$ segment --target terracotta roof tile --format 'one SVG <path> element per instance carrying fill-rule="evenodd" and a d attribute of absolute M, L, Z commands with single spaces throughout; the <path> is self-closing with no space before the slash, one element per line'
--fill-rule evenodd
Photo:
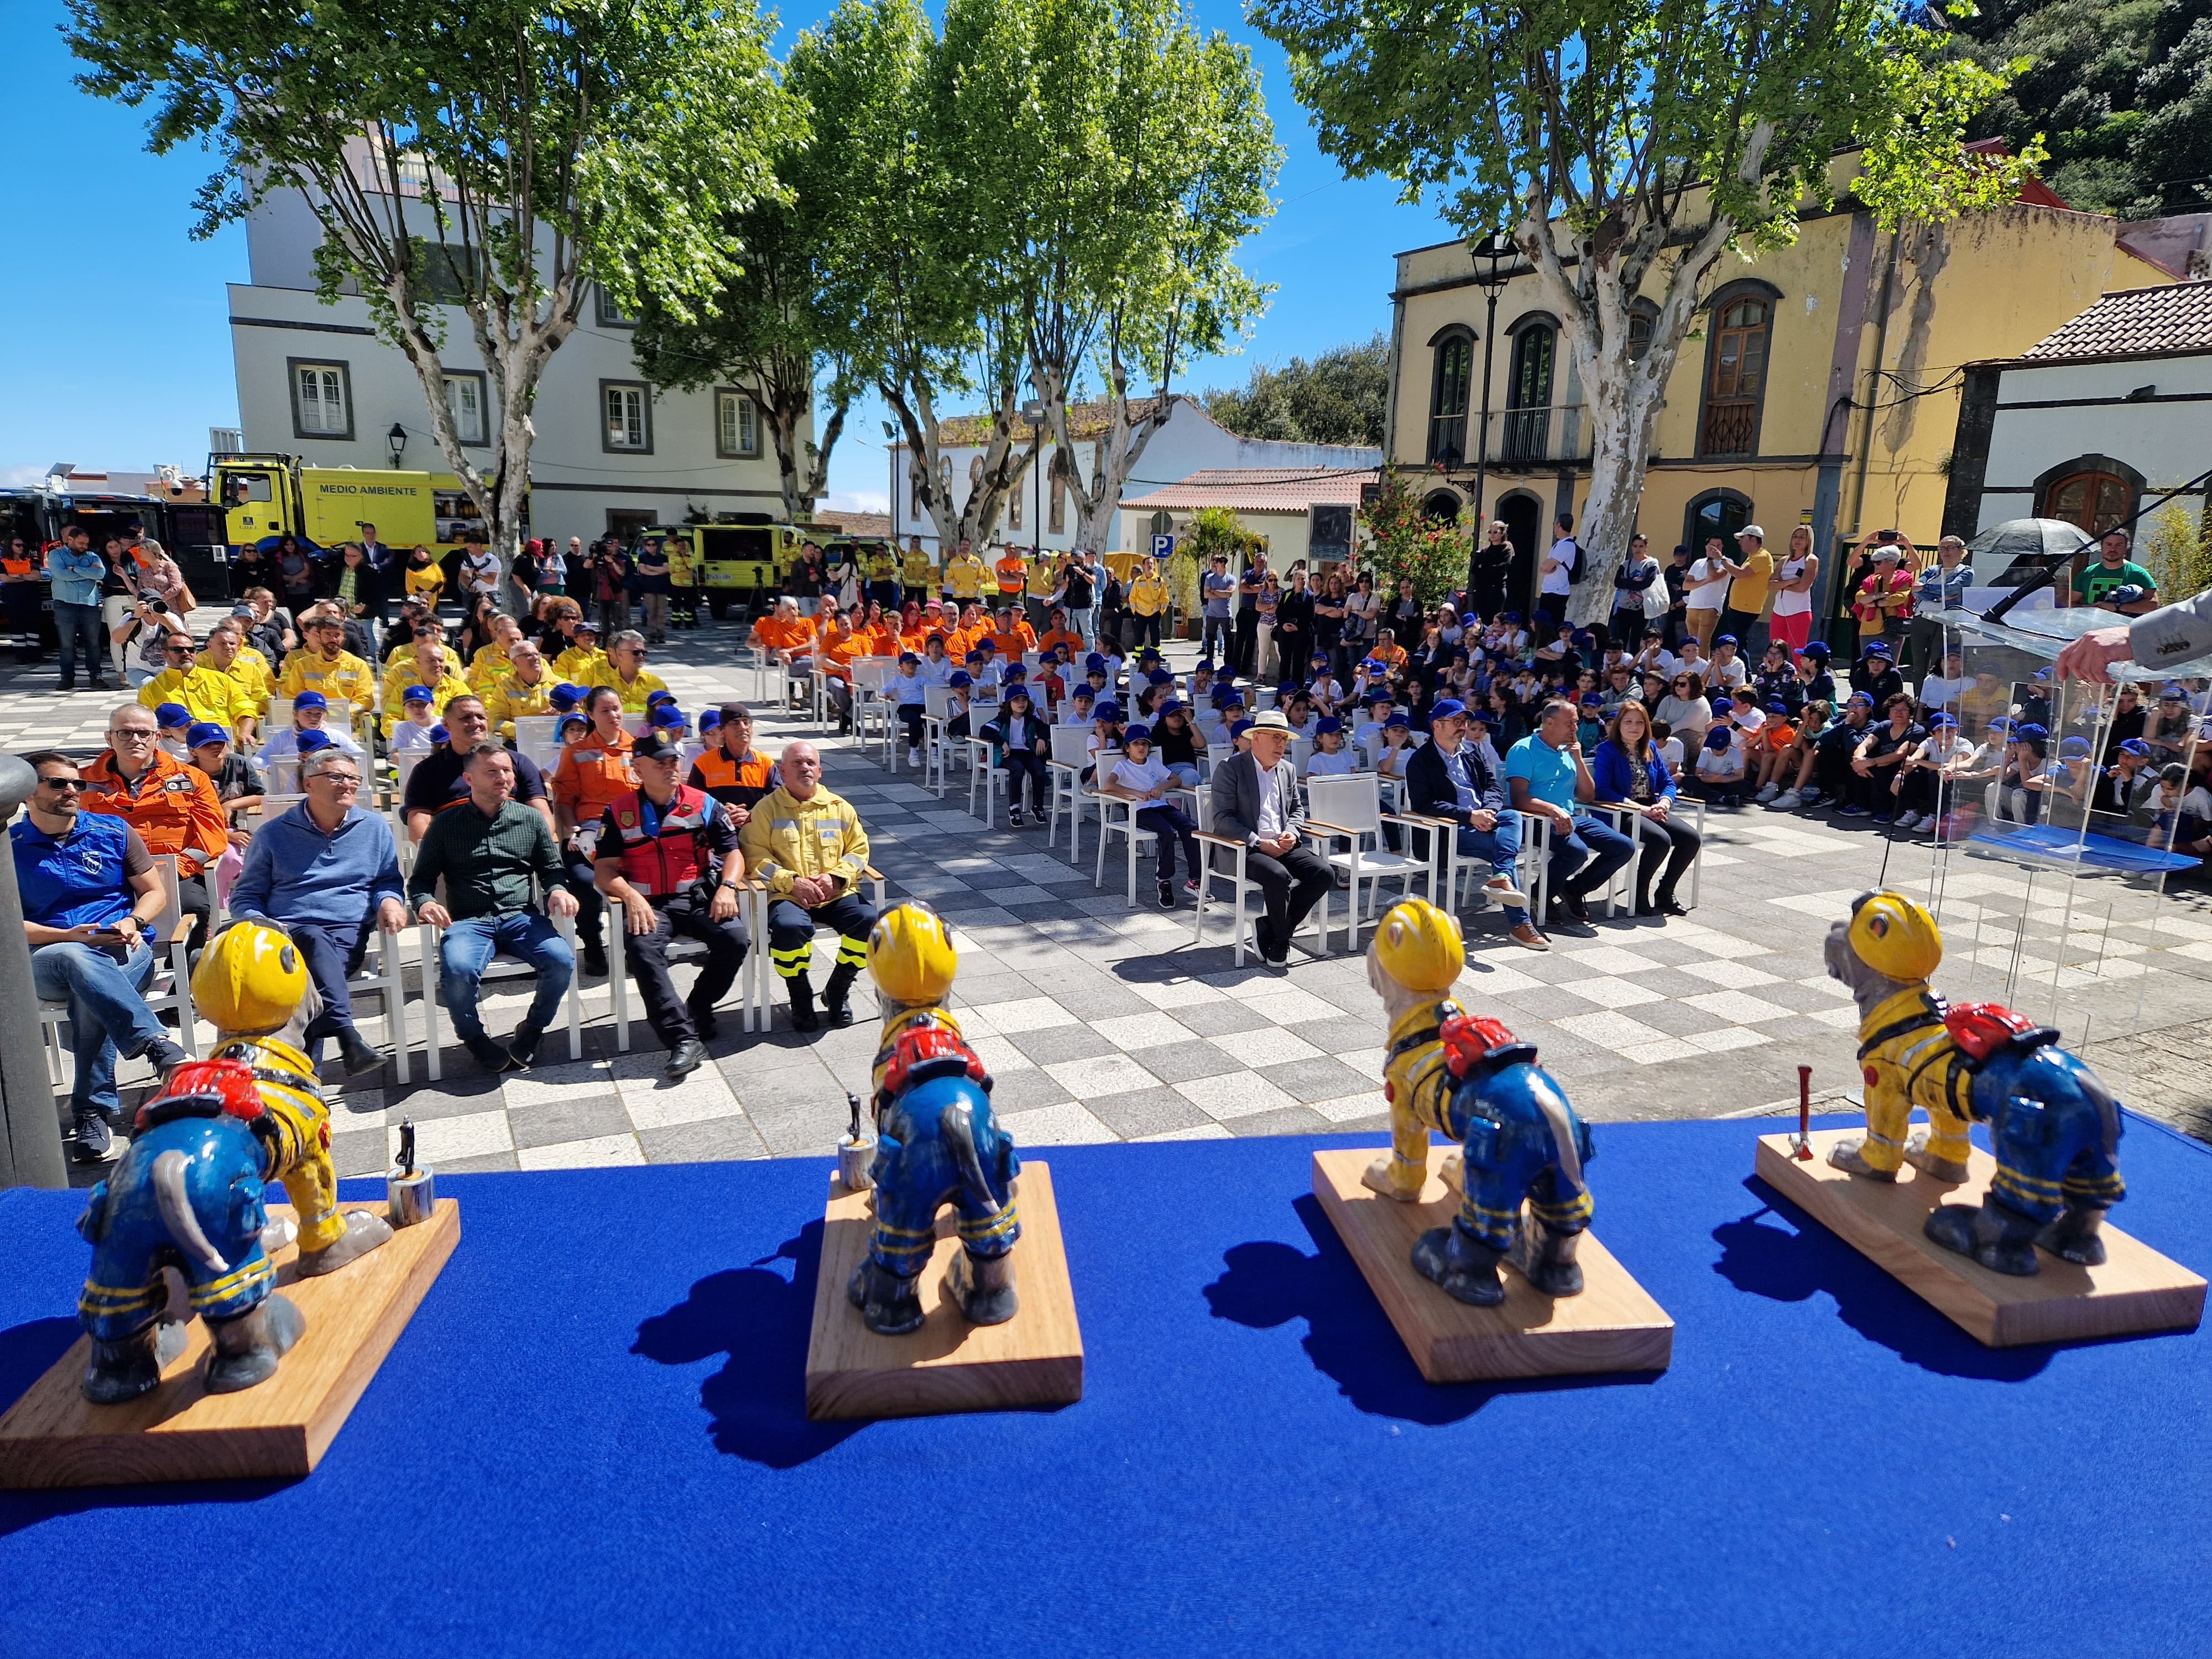
<path fill-rule="evenodd" d="M 2119 291 L 2106 295 L 2021 355 L 2023 362 L 2098 357 L 2145 356 L 2168 353 L 2212 351 L 2212 282 L 2202 281 Z"/>
<path fill-rule="evenodd" d="M 1219 469 L 1201 471 L 1140 497 L 1123 498 L 1122 511 L 1193 510 L 1215 505 L 1261 511 L 1303 513 L 1313 504 L 1358 504 L 1362 486 L 1376 481 L 1376 469 L 1300 468 L 1297 469 Z"/>

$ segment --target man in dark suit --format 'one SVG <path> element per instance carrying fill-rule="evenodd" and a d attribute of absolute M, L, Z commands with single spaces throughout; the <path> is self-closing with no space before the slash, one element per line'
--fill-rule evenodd
<path fill-rule="evenodd" d="M 1409 810 L 1414 815 L 1447 820 L 1454 825 L 1458 854 L 1489 863 L 1493 872 L 1482 890 L 1485 896 L 1504 908 L 1511 940 L 1524 948 L 1545 951 L 1549 945 L 1527 914 L 1526 898 L 1515 880 L 1523 830 L 1521 815 L 1508 805 L 1504 782 L 1467 732 L 1471 714 L 1456 698 L 1439 700 L 1430 711 L 1431 742 L 1414 751 L 1407 770 Z"/>
<path fill-rule="evenodd" d="M 1295 768 L 1287 757 L 1292 732 L 1280 712 L 1268 709 L 1257 716 L 1249 734 L 1249 749 L 1215 769 L 1212 781 L 1213 809 L 1212 833 L 1242 842 L 1247 848 L 1246 870 L 1262 891 L 1267 912 L 1256 927 L 1261 959 L 1273 966 L 1285 963 L 1292 936 L 1311 909 L 1325 897 L 1331 886 L 1330 867 L 1323 854 L 1304 840 L 1305 817 L 1299 805 Z"/>

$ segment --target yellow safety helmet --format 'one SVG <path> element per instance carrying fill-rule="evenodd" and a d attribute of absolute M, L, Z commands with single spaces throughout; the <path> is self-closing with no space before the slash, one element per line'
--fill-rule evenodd
<path fill-rule="evenodd" d="M 957 954 L 941 918 L 926 906 L 908 901 L 890 908 L 878 918 L 869 937 L 868 969 L 881 992 L 894 1002 L 911 1005 L 940 1003 L 951 988 L 957 968 Z"/>
<path fill-rule="evenodd" d="M 1392 979 L 1414 991 L 1440 994 L 1454 984 L 1464 968 L 1464 945 L 1461 927 L 1454 917 L 1425 900 L 1407 898 L 1391 907 L 1374 936 L 1374 948 L 1382 968 Z"/>
<path fill-rule="evenodd" d="M 1863 962 L 1889 979 L 1906 983 L 1930 977 L 1942 959 L 1942 945 L 1937 926 L 1927 909 L 1901 893 L 1887 890 L 1869 894 L 1856 904 L 1846 934 L 1850 946 Z"/>
<path fill-rule="evenodd" d="M 258 921 L 239 921 L 226 927 L 207 945 L 191 976 L 191 986 L 195 1008 L 225 1034 L 252 1035 L 277 1031 L 292 1019 L 310 988 L 310 979 L 298 949 L 284 932 Z"/>

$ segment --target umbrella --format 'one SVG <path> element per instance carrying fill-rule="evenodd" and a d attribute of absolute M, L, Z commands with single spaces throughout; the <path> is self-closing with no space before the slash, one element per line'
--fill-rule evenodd
<path fill-rule="evenodd" d="M 2051 519 L 2027 518 L 2004 521 L 1977 534 L 1967 544 L 1968 554 L 1987 569 L 2003 562 L 2006 568 L 1988 584 L 1997 586 L 2016 586 L 2031 573 L 2050 563 L 2069 558 L 2094 540 L 2075 524 Z"/>

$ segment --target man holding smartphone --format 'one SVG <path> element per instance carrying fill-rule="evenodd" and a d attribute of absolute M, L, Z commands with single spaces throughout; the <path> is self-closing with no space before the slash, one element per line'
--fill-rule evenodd
<path fill-rule="evenodd" d="M 9 835 L 35 986 L 40 998 L 69 1003 L 76 1060 L 71 1103 L 75 1120 L 74 1158 L 80 1163 L 101 1163 L 114 1155 L 111 1129 L 123 1123 L 114 1073 L 118 1053 L 148 1060 L 160 1073 L 185 1057 L 143 999 L 157 962 L 151 927 L 167 904 L 161 875 L 139 834 L 118 817 L 80 811 L 86 784 L 76 762 L 58 751 L 43 750 L 25 757 L 39 776 L 26 811 L 10 828 Z"/>

